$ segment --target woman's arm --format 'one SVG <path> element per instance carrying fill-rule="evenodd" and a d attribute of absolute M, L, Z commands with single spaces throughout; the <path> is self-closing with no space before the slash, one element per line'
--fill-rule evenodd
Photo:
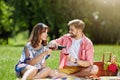
<path fill-rule="evenodd" d="M 45 67 L 46 66 L 46 62 L 45 60 L 43 64 L 42 62 L 42 67 Z"/>
<path fill-rule="evenodd" d="M 28 60 L 27 61 L 26 63 L 31 65 L 35 65 L 37 63 L 45 56 L 51 53 L 51 51 L 53 50 L 49 49 L 48 50 L 40 54 L 32 59 Z M 26 58 L 30 58 L 28 57 L 30 56 L 28 48 L 25 48 L 25 52 Z"/>

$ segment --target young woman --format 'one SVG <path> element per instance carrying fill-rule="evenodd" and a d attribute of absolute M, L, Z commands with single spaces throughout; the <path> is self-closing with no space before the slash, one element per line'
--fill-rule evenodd
<path fill-rule="evenodd" d="M 45 60 L 48 54 L 49 56 L 52 50 L 44 46 L 47 45 L 47 38 L 48 26 L 42 23 L 39 23 L 35 25 L 30 36 L 28 43 L 25 45 L 23 50 L 22 53 L 21 57 L 18 64 L 15 66 L 15 70 L 17 74 L 18 77 L 22 77 L 22 80 L 31 79 L 29 80 L 33 79 L 44 78 L 49 76 L 51 71 L 52 70 L 48 67 L 46 67 Z"/>

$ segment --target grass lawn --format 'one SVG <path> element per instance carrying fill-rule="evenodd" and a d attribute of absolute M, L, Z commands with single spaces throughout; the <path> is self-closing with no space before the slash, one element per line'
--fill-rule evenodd
<path fill-rule="evenodd" d="M 17 63 L 20 57 L 22 50 L 23 47 L 7 46 L 0 46 L 0 80 L 15 80 L 16 78 L 15 74 L 14 69 L 15 64 Z M 120 46 L 114 45 L 94 45 L 95 50 L 95 54 L 94 57 L 95 61 L 99 61 L 102 60 L 102 53 L 107 52 L 112 52 L 114 56 L 115 55 L 116 55 L 118 59 L 119 63 L 120 61 Z M 52 68 L 58 68 L 59 56 L 59 51 L 53 51 L 52 55 L 50 57 L 47 61 L 47 65 Z M 106 57 L 108 56 L 107 54 Z"/>

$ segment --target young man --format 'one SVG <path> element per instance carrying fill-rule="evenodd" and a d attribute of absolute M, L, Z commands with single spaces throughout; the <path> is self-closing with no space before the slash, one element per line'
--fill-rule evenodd
<path fill-rule="evenodd" d="M 59 45 L 66 46 L 66 48 L 61 50 L 60 57 L 60 62 L 59 69 L 60 71 L 65 73 L 68 74 L 79 77 L 84 77 L 89 76 L 95 74 L 97 74 L 98 70 L 98 67 L 95 65 L 93 65 L 94 49 L 93 45 L 90 39 L 89 39 L 84 35 L 83 31 L 85 27 L 85 25 L 83 21 L 79 19 L 75 19 L 68 22 L 70 23 L 68 23 L 69 29 L 69 33 L 64 35 L 61 37 L 57 39 L 50 42 L 52 44 L 57 45 L 55 46 Z M 69 55 L 66 55 L 67 54 Z"/>

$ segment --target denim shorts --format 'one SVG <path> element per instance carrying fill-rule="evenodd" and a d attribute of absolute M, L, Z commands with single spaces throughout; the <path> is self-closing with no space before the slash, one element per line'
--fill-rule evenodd
<path fill-rule="evenodd" d="M 27 65 L 28 64 L 22 63 L 18 63 L 15 67 L 16 76 L 18 77 L 22 77 L 21 71 L 25 69 Z"/>

